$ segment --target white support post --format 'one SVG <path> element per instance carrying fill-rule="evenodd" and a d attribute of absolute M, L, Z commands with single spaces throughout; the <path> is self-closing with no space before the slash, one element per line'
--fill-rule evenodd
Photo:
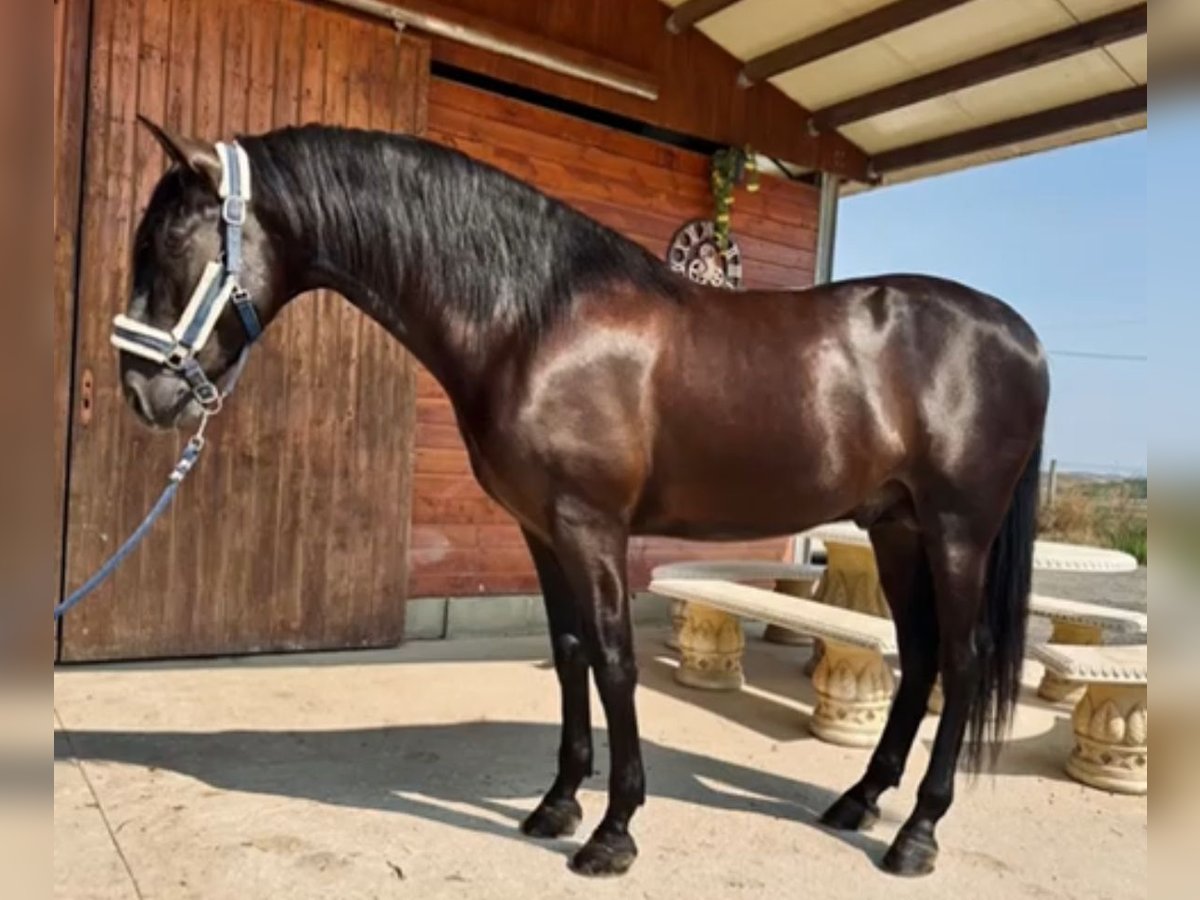
<path fill-rule="evenodd" d="M 836 237 L 838 206 L 841 180 L 838 176 L 828 173 L 822 173 L 821 180 L 816 257 L 814 280 L 817 285 L 825 284 L 832 280 L 833 266 Z"/>

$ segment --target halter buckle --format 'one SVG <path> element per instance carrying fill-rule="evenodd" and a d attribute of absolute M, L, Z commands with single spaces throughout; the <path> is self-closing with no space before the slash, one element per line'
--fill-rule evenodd
<path fill-rule="evenodd" d="M 207 413 L 211 415 L 220 409 L 222 399 L 219 390 L 212 382 L 207 381 L 192 386 L 192 392 L 194 397 Z"/>
<path fill-rule="evenodd" d="M 177 371 L 181 370 L 190 357 L 191 353 L 190 349 L 180 343 L 176 343 L 167 353 L 164 359 L 165 366 Z"/>
<path fill-rule="evenodd" d="M 241 226 L 245 224 L 247 211 L 247 204 L 244 198 L 239 196 L 231 196 L 224 199 L 222 205 L 222 218 L 227 224 L 235 226 Z"/>

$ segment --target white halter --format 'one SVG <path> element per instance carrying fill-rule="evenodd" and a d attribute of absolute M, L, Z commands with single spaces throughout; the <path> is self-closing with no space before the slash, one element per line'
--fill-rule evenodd
<path fill-rule="evenodd" d="M 170 331 L 159 329 L 122 314 L 115 317 L 111 343 L 119 349 L 164 365 L 183 374 L 201 405 L 210 410 L 219 405 L 221 394 L 204 373 L 195 358 L 206 343 L 217 321 L 229 303 L 233 303 L 249 339 L 235 366 L 239 372 L 250 344 L 261 334 L 261 324 L 248 294 L 238 282 L 242 261 L 242 232 L 251 195 L 251 176 L 248 156 L 241 146 L 234 142 L 215 144 L 223 170 L 219 189 L 224 235 L 224 252 L 221 259 L 207 264 L 178 322 Z"/>

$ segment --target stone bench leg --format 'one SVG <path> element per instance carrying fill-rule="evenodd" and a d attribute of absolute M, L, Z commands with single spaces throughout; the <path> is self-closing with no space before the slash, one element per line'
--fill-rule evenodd
<path fill-rule="evenodd" d="M 877 743 L 886 722 L 894 688 L 894 682 L 891 668 L 879 652 L 830 640 L 823 640 L 824 651 L 813 674 L 813 684 L 817 694 L 817 704 L 810 721 L 810 728 L 817 737 L 830 743 L 855 747 L 871 747 Z"/>
<path fill-rule="evenodd" d="M 684 603 L 679 639 L 680 663 L 674 674 L 677 682 L 692 687 L 710 690 L 738 690 L 743 684 L 742 656 L 745 643 L 741 624 L 738 618 L 722 611 L 695 603 Z"/>
<path fill-rule="evenodd" d="M 1092 684 L 1087 687 L 1072 716 L 1075 744 L 1066 764 L 1066 771 L 1070 776 L 1087 785 L 1118 793 L 1141 794 L 1147 793 L 1148 773 L 1148 749 L 1147 736 L 1148 714 L 1148 693 L 1146 685 Z"/>
<path fill-rule="evenodd" d="M 1052 619 L 1052 633 L 1048 642 L 1052 644 L 1097 645 L 1102 644 L 1103 634 L 1099 627 L 1054 619 Z M 1056 703 L 1076 703 L 1084 696 L 1085 686 L 1077 682 L 1067 681 L 1047 668 L 1037 690 L 1038 697 Z"/>

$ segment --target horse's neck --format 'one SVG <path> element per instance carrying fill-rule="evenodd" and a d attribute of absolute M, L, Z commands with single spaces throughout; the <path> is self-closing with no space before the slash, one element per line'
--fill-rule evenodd
<path fill-rule="evenodd" d="M 313 214 L 301 227 L 308 230 L 294 236 L 296 246 L 305 248 L 295 263 L 302 272 L 295 280 L 301 291 L 323 288 L 336 291 L 395 337 L 435 376 L 460 411 L 476 405 L 498 358 L 520 354 L 522 344 L 499 316 L 493 321 L 477 321 L 446 301 L 446 292 L 436 276 L 452 265 L 471 266 L 471 261 L 438 259 L 440 242 L 426 234 L 418 241 L 392 229 L 373 228 L 363 220 L 339 222 Z M 396 189 L 396 196 L 387 200 L 404 206 L 407 225 L 428 228 L 440 225 Z M 381 199 L 350 196 L 340 197 L 341 203 L 332 205 L 344 215 L 353 215 L 357 203 L 379 204 Z"/>
<path fill-rule="evenodd" d="M 359 279 L 330 260 L 322 260 L 311 286 L 330 289 L 342 294 L 351 304 L 378 323 L 406 348 L 435 378 L 447 393 L 458 410 L 463 411 L 477 407 L 487 387 L 487 373 L 492 370 L 503 345 L 514 350 L 516 345 L 497 334 L 487 334 L 485 328 L 455 321 L 453 315 L 433 313 L 425 298 L 414 296 L 411 290 L 402 296 L 391 292 L 387 286 L 377 286 Z"/>

